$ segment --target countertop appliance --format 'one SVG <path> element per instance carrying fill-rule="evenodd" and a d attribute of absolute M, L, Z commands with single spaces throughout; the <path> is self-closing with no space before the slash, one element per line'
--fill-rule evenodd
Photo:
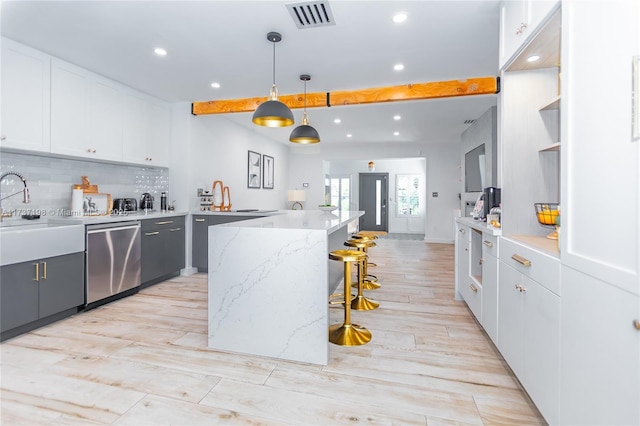
<path fill-rule="evenodd" d="M 494 187 L 488 187 L 484 189 L 484 205 L 483 218 L 486 218 L 492 208 L 500 206 L 501 200 L 501 189 Z"/>
<path fill-rule="evenodd" d="M 154 197 L 149 193 L 143 193 L 140 200 L 140 209 L 143 210 L 148 211 L 152 211 L 153 209 Z"/>
<path fill-rule="evenodd" d="M 113 202 L 113 211 L 116 213 L 133 212 L 137 211 L 137 200 L 134 198 L 116 198 Z"/>
<path fill-rule="evenodd" d="M 141 285 L 141 250 L 140 221 L 135 221 L 120 222 L 90 225 L 86 226 L 86 267 L 85 274 L 86 298 L 85 305 L 97 305 L 99 301 L 106 301 L 116 297 L 113 296 L 130 294 Z"/>

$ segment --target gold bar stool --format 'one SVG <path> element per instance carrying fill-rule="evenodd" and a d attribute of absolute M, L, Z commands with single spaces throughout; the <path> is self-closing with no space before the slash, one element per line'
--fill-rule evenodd
<path fill-rule="evenodd" d="M 351 262 L 362 263 L 366 258 L 366 253 L 356 250 L 337 250 L 330 252 L 329 257 L 332 260 L 342 261 L 344 264 L 344 322 L 341 324 L 334 324 L 329 327 L 329 341 L 334 344 L 346 346 L 354 346 L 366 344 L 371 340 L 372 336 L 370 331 L 356 324 L 352 324 L 350 315 L 351 311 Z"/>
<path fill-rule="evenodd" d="M 357 272 L 358 282 L 351 285 L 358 288 L 356 297 L 352 299 L 351 304 L 352 309 L 361 311 L 377 309 L 380 304 L 376 301 L 365 297 L 363 293 L 366 273 L 366 265 L 368 261 L 366 257 L 363 262 L 358 262 L 358 270 Z M 366 253 L 364 250 L 370 246 L 375 246 L 374 241 L 364 240 L 350 240 L 344 243 L 347 245 L 357 247 L 362 253 Z"/>
<path fill-rule="evenodd" d="M 374 290 L 379 288 L 382 286 L 377 282 L 377 277 L 368 273 L 368 256 L 365 260 L 363 266 L 362 275 L 362 288 L 365 290 Z M 361 239 L 357 240 L 356 239 L 352 240 L 349 240 L 344 243 L 344 245 L 350 247 L 354 247 L 363 252 L 367 255 L 368 248 L 376 245 L 373 240 L 365 239 Z M 355 287 L 359 286 L 359 284 L 352 285 Z"/>
<path fill-rule="evenodd" d="M 378 235 L 386 235 L 386 232 L 382 231 L 361 231 L 357 233 L 352 235 L 352 239 L 363 239 L 374 240 L 379 238 Z M 368 261 L 368 268 L 375 267 L 377 267 L 377 264 L 373 262 Z"/>

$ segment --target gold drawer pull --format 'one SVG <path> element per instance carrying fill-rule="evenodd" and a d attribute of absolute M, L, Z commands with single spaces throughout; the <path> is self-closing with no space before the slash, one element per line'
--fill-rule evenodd
<path fill-rule="evenodd" d="M 526 292 L 526 288 L 522 285 L 516 284 L 515 287 L 518 291 L 522 292 Z"/>
<path fill-rule="evenodd" d="M 43 264 L 43 274 L 42 278 L 46 280 L 47 278 L 47 262 L 42 262 Z"/>
<path fill-rule="evenodd" d="M 470 284 L 470 286 L 469 286 L 471 290 L 475 293 L 479 292 L 478 291 L 478 289 L 474 284 Z"/>
<path fill-rule="evenodd" d="M 205 222 L 205 219 L 203 218 L 196 218 L 195 221 L 198 222 Z"/>
<path fill-rule="evenodd" d="M 512 259 L 526 267 L 530 267 L 532 265 L 531 261 L 527 259 L 516 254 L 513 254 L 511 257 Z"/>
<path fill-rule="evenodd" d="M 494 244 L 492 242 L 485 240 L 484 239 L 483 244 L 486 246 L 492 248 Z"/>
<path fill-rule="evenodd" d="M 151 236 L 160 234 L 159 233 L 159 231 L 155 231 L 157 232 L 148 232 L 144 234 L 147 236 Z"/>
<path fill-rule="evenodd" d="M 480 258 L 479 260 L 479 264 L 482 265 L 484 262 L 484 258 Z"/>
<path fill-rule="evenodd" d="M 36 281 L 39 281 L 39 263 L 35 263 L 35 278 L 32 280 Z"/>
<path fill-rule="evenodd" d="M 160 222 L 156 222 L 156 225 L 161 225 L 170 224 L 174 222 L 172 221 L 162 221 Z"/>
<path fill-rule="evenodd" d="M 640 320 L 637 319 L 633 321 L 634 327 L 638 330 L 640 330 Z"/>
<path fill-rule="evenodd" d="M 180 228 L 174 228 L 170 229 L 170 232 L 180 231 L 182 229 Z"/>

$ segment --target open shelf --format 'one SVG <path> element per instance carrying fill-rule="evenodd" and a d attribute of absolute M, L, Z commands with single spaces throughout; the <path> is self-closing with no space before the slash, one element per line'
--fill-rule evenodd
<path fill-rule="evenodd" d="M 551 100 L 551 101 L 544 105 L 539 108 L 539 111 L 557 110 L 560 109 L 560 96 L 557 96 L 557 97 Z"/>
<path fill-rule="evenodd" d="M 544 152 L 559 151 L 560 149 L 560 142 L 556 142 L 539 150 L 539 152 Z"/>

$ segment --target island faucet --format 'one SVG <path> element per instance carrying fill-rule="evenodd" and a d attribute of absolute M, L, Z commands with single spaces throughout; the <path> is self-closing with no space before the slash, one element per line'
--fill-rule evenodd
<path fill-rule="evenodd" d="M 18 194 L 21 192 L 23 193 L 23 203 L 27 204 L 30 203 L 30 199 L 29 190 L 27 186 L 26 178 L 19 173 L 15 172 L 4 172 L 0 177 L 0 223 L 4 215 L 4 211 L 2 209 L 1 204 L 2 200 Z M 24 189 L 22 191 L 18 191 L 12 194 L 8 195 L 4 197 L 1 196 L 1 184 L 5 177 L 9 176 L 14 175 L 21 179 L 24 185 Z"/>

